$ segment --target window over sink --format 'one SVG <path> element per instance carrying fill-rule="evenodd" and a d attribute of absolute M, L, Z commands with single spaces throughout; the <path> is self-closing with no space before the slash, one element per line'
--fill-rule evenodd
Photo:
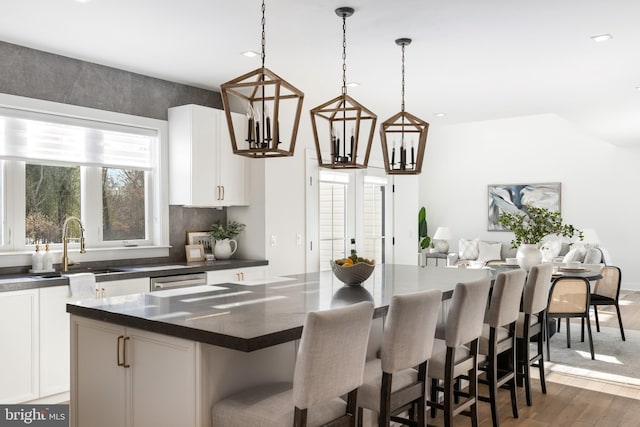
<path fill-rule="evenodd" d="M 31 101 L 52 108 L 40 110 L 2 103 L 6 95 L 0 95 L 0 187 L 2 192 L 0 211 L 3 226 L 0 230 L 0 245 L 4 253 L 31 252 L 36 244 L 50 243 L 54 247 L 62 242 L 62 225 L 66 217 L 76 216 L 84 222 L 87 247 L 106 250 L 134 246 L 142 247 L 167 246 L 168 236 L 165 230 L 168 213 L 166 202 L 166 190 L 161 189 L 163 167 L 160 154 L 163 149 L 166 122 L 157 120 L 36 100 Z M 79 236 L 79 230 L 71 229 L 70 236 Z M 25 98 L 11 97 L 19 101 Z"/>

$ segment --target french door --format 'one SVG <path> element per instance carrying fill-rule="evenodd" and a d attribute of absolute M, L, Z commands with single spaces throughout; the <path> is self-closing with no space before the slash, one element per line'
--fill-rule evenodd
<path fill-rule="evenodd" d="M 393 228 L 393 198 L 391 194 L 392 178 L 385 176 L 384 170 L 370 167 L 366 170 L 339 171 L 319 169 L 315 160 L 308 158 L 307 166 L 309 185 L 307 196 L 307 271 L 321 271 L 330 269 L 329 260 L 347 257 L 350 253 L 351 249 L 355 248 L 360 256 L 372 259 L 377 263 L 386 263 L 393 262 L 392 232 Z"/>

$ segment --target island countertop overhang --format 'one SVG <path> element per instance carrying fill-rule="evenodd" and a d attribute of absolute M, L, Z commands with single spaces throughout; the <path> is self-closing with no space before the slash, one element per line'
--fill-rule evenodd
<path fill-rule="evenodd" d="M 331 272 L 307 273 L 268 279 L 263 282 L 241 281 L 214 285 L 185 288 L 181 291 L 163 291 L 97 300 L 87 300 L 67 305 L 67 311 L 74 315 L 205 343 L 241 351 L 248 352 L 299 339 L 306 314 L 310 311 L 321 310 L 365 300 L 371 301 L 375 304 L 374 318 L 383 316 L 393 295 L 429 289 L 439 289 L 443 291 L 443 300 L 449 299 L 457 282 L 480 279 L 491 274 L 486 270 L 470 270 L 421 267 L 406 265 L 379 265 L 372 276 L 360 286 L 344 286 Z"/>

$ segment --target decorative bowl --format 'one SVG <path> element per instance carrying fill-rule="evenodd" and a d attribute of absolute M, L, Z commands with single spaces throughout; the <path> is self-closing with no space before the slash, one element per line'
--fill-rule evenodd
<path fill-rule="evenodd" d="M 359 285 L 367 279 L 368 279 L 374 270 L 375 266 L 364 262 L 360 262 L 346 267 L 337 264 L 331 259 L 330 264 L 334 275 L 342 282 L 348 285 Z"/>

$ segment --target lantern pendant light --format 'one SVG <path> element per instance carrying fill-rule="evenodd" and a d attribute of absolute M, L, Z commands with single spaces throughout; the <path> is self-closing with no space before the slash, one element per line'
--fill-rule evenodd
<path fill-rule="evenodd" d="M 262 42 L 261 67 L 221 85 L 221 95 L 232 146 L 234 153 L 253 158 L 261 158 L 293 156 L 304 96 L 301 91 L 265 67 L 265 1 L 262 1 Z M 247 123 L 234 122 L 232 118 L 230 105 L 241 105 L 246 112 Z"/>
<path fill-rule="evenodd" d="M 429 125 L 430 124 L 405 111 L 405 47 L 410 44 L 412 40 L 408 38 L 400 38 L 394 42 L 402 48 L 402 96 L 401 111 L 383 122 L 380 127 L 380 134 L 386 173 L 392 175 L 420 174 L 424 156 Z"/>
<path fill-rule="evenodd" d="M 310 111 L 314 138 L 319 167 L 334 169 L 350 169 L 367 168 L 371 147 L 376 125 L 377 116 L 372 112 L 347 94 L 346 75 L 346 18 L 354 14 L 354 9 L 349 7 L 342 7 L 335 10 L 336 14 L 343 19 L 343 72 L 342 91 L 341 95 L 314 108 Z M 323 161 L 321 143 L 329 148 L 325 153 L 329 152 L 331 156 Z M 360 138 L 363 134 L 367 138 Z"/>

